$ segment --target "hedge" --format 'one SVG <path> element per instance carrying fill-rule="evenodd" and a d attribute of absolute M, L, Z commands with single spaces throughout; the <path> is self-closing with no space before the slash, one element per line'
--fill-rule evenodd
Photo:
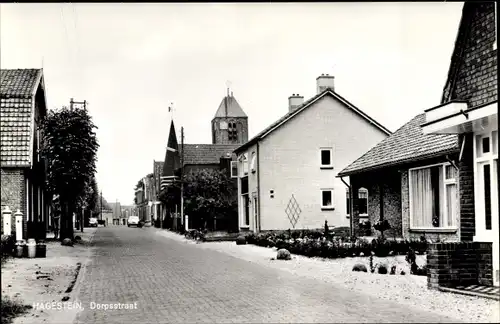
<path fill-rule="evenodd" d="M 246 235 L 247 243 L 267 247 L 276 247 L 278 250 L 283 248 L 288 250 L 292 253 L 312 257 L 336 258 L 341 257 L 368 256 L 373 253 L 377 256 L 384 257 L 390 255 L 402 255 L 407 254 L 410 248 L 417 253 L 422 254 L 426 252 L 427 248 L 427 241 L 423 238 L 411 241 L 405 240 L 375 239 L 370 242 L 363 239 L 350 239 L 335 237 L 326 237 L 323 231 L 317 230 L 295 232 L 285 231 L 261 233 L 257 234 L 251 233 Z"/>

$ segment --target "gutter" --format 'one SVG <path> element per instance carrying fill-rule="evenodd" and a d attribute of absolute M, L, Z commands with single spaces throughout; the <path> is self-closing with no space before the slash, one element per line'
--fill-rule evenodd
<path fill-rule="evenodd" d="M 353 200 L 351 186 L 345 182 L 345 181 L 342 176 L 340 176 L 340 180 L 344 183 L 349 190 L 349 197 L 350 211 L 351 211 L 349 219 L 350 219 L 350 231 L 351 237 L 353 234 L 353 216 L 352 218 L 353 210 Z"/>
<path fill-rule="evenodd" d="M 261 230 L 261 196 L 260 177 L 260 155 L 259 148 L 259 144 L 258 140 L 256 144 L 257 148 L 257 186 L 258 210 L 258 226 L 257 231 L 260 232 Z"/>

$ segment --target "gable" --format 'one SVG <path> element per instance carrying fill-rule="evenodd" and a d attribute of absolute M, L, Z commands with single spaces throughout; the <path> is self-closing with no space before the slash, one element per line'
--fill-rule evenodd
<path fill-rule="evenodd" d="M 342 97 L 329 88 L 305 102 L 293 111 L 289 112 L 266 128 L 251 139 L 246 143 L 236 149 L 235 152 L 239 152 L 267 136 L 271 133 L 277 130 L 286 123 L 313 105 L 325 96 L 329 96 L 342 104 L 346 109 L 350 109 L 368 122 L 368 124 L 373 126 L 387 135 L 392 134 L 389 130 L 380 124 Z"/>
<path fill-rule="evenodd" d="M 466 2 L 463 7 L 462 14 L 451 60 L 449 70 L 442 97 L 442 104 L 456 100 L 462 100 L 467 101 L 470 108 L 488 104 L 497 101 L 497 51 L 493 46 L 496 40 L 495 2 Z"/>
<path fill-rule="evenodd" d="M 43 72 L 39 69 L 25 69 L 7 70 L 1 69 L 0 94 L 0 137 L 1 141 L 0 150 L 0 161 L 2 167 L 30 167 L 32 163 L 32 159 L 34 135 L 33 122 L 34 124 L 34 111 L 35 103 L 33 102 L 36 91 L 39 88 L 45 98 L 43 87 L 40 87 Z"/>

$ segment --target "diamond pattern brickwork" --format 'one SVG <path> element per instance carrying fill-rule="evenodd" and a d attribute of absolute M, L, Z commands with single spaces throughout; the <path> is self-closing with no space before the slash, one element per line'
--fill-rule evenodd
<path fill-rule="evenodd" d="M 294 229 L 299 219 L 301 212 L 302 212 L 299 205 L 298 204 L 294 195 L 292 195 L 289 201 L 285 211 L 291 224 Z"/>

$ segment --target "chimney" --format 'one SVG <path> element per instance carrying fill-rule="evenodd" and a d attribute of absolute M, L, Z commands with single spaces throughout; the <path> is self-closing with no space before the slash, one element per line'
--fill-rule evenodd
<path fill-rule="evenodd" d="M 330 76 L 327 74 L 322 74 L 321 76 L 317 77 L 316 81 L 317 85 L 317 94 L 318 94 L 324 91 L 329 88 L 333 90 L 334 90 L 334 76 Z"/>
<path fill-rule="evenodd" d="M 304 100 L 304 97 L 299 95 L 300 94 L 291 94 L 293 95 L 288 98 L 289 106 L 289 112 L 291 112 L 293 111 L 303 104 Z"/>

